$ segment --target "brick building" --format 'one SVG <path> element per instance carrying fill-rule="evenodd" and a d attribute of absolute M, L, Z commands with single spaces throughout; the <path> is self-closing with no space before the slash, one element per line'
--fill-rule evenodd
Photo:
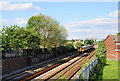
<path fill-rule="evenodd" d="M 104 41 L 107 51 L 106 53 L 107 57 L 107 58 L 116 60 L 120 60 L 120 35 L 108 35 Z"/>

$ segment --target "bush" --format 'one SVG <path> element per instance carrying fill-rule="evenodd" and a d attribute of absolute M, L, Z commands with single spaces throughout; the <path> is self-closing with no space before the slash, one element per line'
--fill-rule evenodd
<path fill-rule="evenodd" d="M 68 44 L 64 47 L 66 47 L 66 51 L 73 51 L 74 49 L 74 48 L 72 44 Z"/>
<path fill-rule="evenodd" d="M 74 48 L 72 44 L 68 44 L 65 46 L 60 46 L 56 48 L 52 49 L 52 54 L 53 52 L 59 54 L 69 52 L 74 50 Z"/>
<path fill-rule="evenodd" d="M 84 43 L 86 45 L 90 45 L 94 43 L 94 41 L 92 40 L 85 40 Z"/>
<path fill-rule="evenodd" d="M 47 50 L 50 54 L 52 52 L 52 48 L 49 44 L 49 46 L 47 46 Z"/>
<path fill-rule="evenodd" d="M 96 50 L 96 54 L 95 54 L 97 58 L 98 56 L 98 63 L 96 67 L 94 68 L 93 69 L 90 73 L 90 79 L 102 79 L 102 77 L 103 69 L 106 63 L 106 55 L 105 51 L 106 53 L 106 48 L 103 42 L 99 42 L 98 45 L 99 46 Z M 95 75 L 95 76 L 94 77 L 94 75 Z"/>
<path fill-rule="evenodd" d="M 84 45 L 84 44 L 80 42 L 76 42 L 74 45 L 75 49 L 78 49 L 80 46 Z"/>
<path fill-rule="evenodd" d="M 65 46 L 60 46 L 56 48 L 56 53 L 59 53 L 57 54 L 62 53 L 66 52 L 66 50 Z"/>

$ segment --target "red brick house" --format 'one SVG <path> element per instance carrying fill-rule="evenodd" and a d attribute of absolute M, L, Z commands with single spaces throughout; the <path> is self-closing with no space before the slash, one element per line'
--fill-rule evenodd
<path fill-rule="evenodd" d="M 106 51 L 107 58 L 111 59 L 118 60 L 120 61 L 120 35 L 108 35 L 104 41 L 105 47 L 106 45 L 107 53 Z"/>

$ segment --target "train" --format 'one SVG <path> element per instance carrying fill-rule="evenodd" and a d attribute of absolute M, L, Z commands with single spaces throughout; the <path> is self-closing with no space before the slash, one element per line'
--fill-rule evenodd
<path fill-rule="evenodd" d="M 90 44 L 92 45 L 81 46 L 78 48 L 78 52 L 81 53 L 82 53 L 90 49 L 94 48 L 94 44 Z"/>

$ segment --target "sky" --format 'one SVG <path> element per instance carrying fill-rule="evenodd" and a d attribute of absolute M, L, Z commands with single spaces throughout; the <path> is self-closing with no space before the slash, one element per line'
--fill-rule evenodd
<path fill-rule="evenodd" d="M 105 37 L 109 34 L 116 34 L 118 31 L 118 2 L 14 2 L 0 1 L 0 29 L 2 29 L 3 25 L 7 26 L 16 24 L 17 25 L 21 26 L 25 26 L 27 22 L 28 19 L 32 16 L 40 13 L 51 17 L 55 19 L 59 22 L 59 24 L 63 26 L 67 29 L 68 35 L 67 39 L 80 39 L 93 38 L 100 39 L 107 38 Z"/>

